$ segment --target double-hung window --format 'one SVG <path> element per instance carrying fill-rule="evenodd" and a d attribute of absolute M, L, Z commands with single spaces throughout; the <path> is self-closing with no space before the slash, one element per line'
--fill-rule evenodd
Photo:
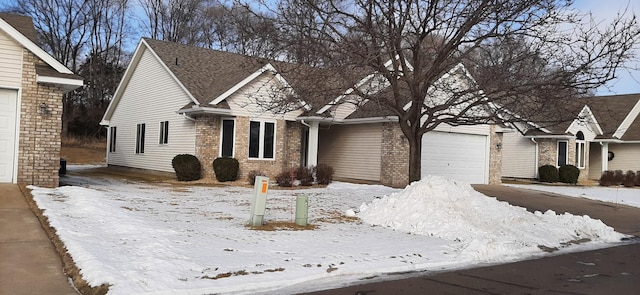
<path fill-rule="evenodd" d="M 145 138 L 145 134 L 146 124 L 142 123 L 143 124 L 137 124 L 136 141 L 136 154 L 143 154 L 144 152 Z"/>
<path fill-rule="evenodd" d="M 116 133 L 117 129 L 115 126 L 111 126 L 109 132 L 109 152 L 113 153 L 116 152 Z"/>
<path fill-rule="evenodd" d="M 249 140 L 249 158 L 256 159 L 274 159 L 275 141 L 275 122 L 255 121 L 250 121 Z"/>
<path fill-rule="evenodd" d="M 160 121 L 159 134 L 159 144 L 168 144 L 168 137 L 169 125 L 169 121 L 162 121 L 161 123 Z"/>
<path fill-rule="evenodd" d="M 568 164 L 568 141 L 558 141 L 557 156 L 557 166 L 564 166 Z"/>

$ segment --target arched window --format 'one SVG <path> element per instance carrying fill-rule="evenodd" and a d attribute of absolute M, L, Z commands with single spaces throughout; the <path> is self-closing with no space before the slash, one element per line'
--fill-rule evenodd
<path fill-rule="evenodd" d="M 575 159 L 576 163 L 576 167 L 582 169 L 586 168 L 586 144 L 583 132 L 581 131 L 580 131 L 576 133 L 576 147 L 575 151 L 576 155 Z"/>

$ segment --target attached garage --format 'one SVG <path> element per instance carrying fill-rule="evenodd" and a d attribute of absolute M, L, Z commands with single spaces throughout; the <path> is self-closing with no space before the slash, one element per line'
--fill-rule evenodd
<path fill-rule="evenodd" d="M 14 90 L 0 89 L 0 183 L 5 182 L 14 182 L 14 170 L 16 158 L 16 151 L 15 147 L 16 143 L 16 128 L 17 106 L 17 91 Z"/>
<path fill-rule="evenodd" d="M 489 137 L 486 135 L 433 131 L 425 134 L 422 140 L 422 176 L 433 175 L 437 175 L 474 184 L 484 184 L 488 183 L 489 163 Z"/>
<path fill-rule="evenodd" d="M 320 129 L 319 134 L 318 159 L 318 163 L 327 164 L 333 166 L 335 172 L 334 177 L 372 181 L 380 181 L 381 163 L 382 123 L 373 123 L 371 124 L 345 125 L 333 125 L 327 129 Z"/>

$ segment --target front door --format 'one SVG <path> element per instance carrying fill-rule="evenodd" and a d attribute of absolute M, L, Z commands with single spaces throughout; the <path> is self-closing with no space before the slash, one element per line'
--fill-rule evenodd
<path fill-rule="evenodd" d="M 15 148 L 16 140 L 17 95 L 17 91 L 15 90 L 0 89 L 0 182 L 13 182 L 14 178 L 14 170 L 16 158 Z"/>

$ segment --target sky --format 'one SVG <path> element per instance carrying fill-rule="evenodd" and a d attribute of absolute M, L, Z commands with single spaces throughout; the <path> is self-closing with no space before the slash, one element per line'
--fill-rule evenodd
<path fill-rule="evenodd" d="M 268 190 L 264 220 L 275 230 L 258 230 L 248 226 L 253 188 L 234 186 L 194 186 L 165 183 L 142 183 L 97 176 L 83 177 L 83 170 L 101 166 L 70 166 L 64 182 L 70 185 L 52 189 L 30 186 L 35 201 L 54 228 L 88 283 L 94 286 L 110 283 L 109 294 L 293 294 L 342 286 L 366 280 L 370 282 L 414 272 L 421 274 L 525 259 L 575 251 L 618 245 L 624 236 L 598 219 L 551 211 L 530 213 L 526 210 L 478 193 L 468 184 L 435 176 L 426 177 L 402 190 L 383 186 L 335 182 L 324 188 L 278 189 L 272 186 Z M 299 195 L 308 196 L 308 229 L 296 230 L 284 225 L 293 223 L 295 199 Z M 622 195 L 610 187 L 597 195 Z M 634 189 L 618 189 L 634 193 Z"/>
<path fill-rule="evenodd" d="M 618 77 L 611 81 L 606 85 L 597 89 L 596 95 L 612 95 L 621 94 L 640 93 L 640 42 L 634 50 L 636 56 L 634 60 L 626 64 L 626 68 L 620 69 L 616 75 Z M 640 15 L 640 5 L 637 1 L 623 0 L 575 0 L 574 7 L 577 9 L 586 13 L 592 13 L 595 19 L 603 21 L 605 23 L 615 18 L 619 12 L 628 9 L 630 15 L 633 11 L 636 15 Z M 127 43 L 131 44 L 132 51 L 140 36 L 132 36 L 132 40 Z M 3 7 L 10 3 L 17 1 L 15 0 L 0 0 L 0 7 Z M 137 4 L 139 1 L 132 0 L 131 2 Z"/>

